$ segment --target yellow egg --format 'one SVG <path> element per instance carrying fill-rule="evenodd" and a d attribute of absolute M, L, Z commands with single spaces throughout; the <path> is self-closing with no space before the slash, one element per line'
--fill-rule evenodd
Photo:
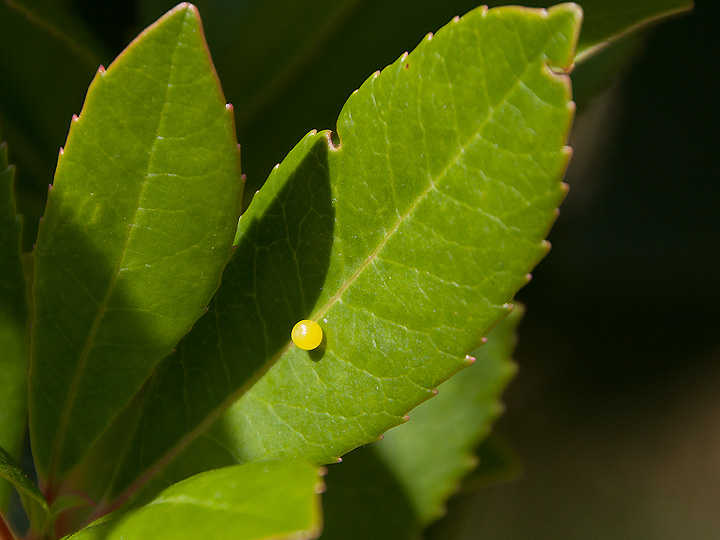
<path fill-rule="evenodd" d="M 292 328 L 291 337 L 296 346 L 305 350 L 312 350 L 318 347 L 322 341 L 323 337 L 323 330 L 317 322 L 310 320 L 301 320 Z"/>

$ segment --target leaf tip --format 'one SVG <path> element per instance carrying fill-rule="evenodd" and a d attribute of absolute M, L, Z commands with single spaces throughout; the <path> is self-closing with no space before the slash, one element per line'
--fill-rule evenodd
<path fill-rule="evenodd" d="M 471 355 L 466 355 L 465 357 L 465 361 L 467 365 L 470 365 L 476 362 L 476 357 L 470 356 Z M 483 345 L 487 340 L 487 338 L 483 338 Z"/>
<path fill-rule="evenodd" d="M 187 10 L 193 12 L 197 12 L 197 8 L 192 3 L 188 2 L 182 2 L 170 11 L 183 11 Z"/>

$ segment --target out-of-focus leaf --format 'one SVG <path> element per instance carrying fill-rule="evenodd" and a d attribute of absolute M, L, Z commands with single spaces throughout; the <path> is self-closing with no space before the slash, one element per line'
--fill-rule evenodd
<path fill-rule="evenodd" d="M 66 540 L 100 540 L 153 539 L 196 540 L 200 538 L 211 538 L 215 540 L 309 540 L 319 537 L 321 522 L 319 494 L 324 488 L 315 468 L 305 463 L 288 461 L 256 463 L 225 468 L 202 473 L 169 487 L 145 505 L 119 515 L 111 515 L 67 537 Z"/>
<path fill-rule="evenodd" d="M 329 133 L 309 134 L 281 164 L 240 221 L 237 252 L 228 266 L 208 317 L 203 317 L 159 370 L 148 391 L 144 415 L 128 447 L 141 450 L 127 454 L 107 498 L 124 497 L 152 477 L 205 430 L 236 398 L 243 397 L 219 420 L 202 443 L 220 452 L 207 458 L 195 446 L 177 463 L 178 471 L 165 470 L 158 478 L 163 482 L 186 475 L 206 459 L 250 460 L 295 456 L 325 464 L 401 422 L 407 411 L 432 395 L 432 389 L 469 363 L 465 354 L 475 349 L 482 335 L 507 313 L 507 303 L 548 248 L 543 240 L 565 191 L 560 183 L 570 151 L 564 146 L 573 112 L 567 77 L 552 71 L 570 65 L 581 16 L 575 5 L 562 5 L 548 12 L 514 8 L 477 10 L 457 20 L 379 74 L 374 75 L 349 100 L 338 122 L 339 148 L 329 143 Z M 308 353 L 293 346 L 288 338 L 293 324 L 304 317 L 319 320 L 327 336 L 323 348 Z"/>
<path fill-rule="evenodd" d="M 37 470 L 52 496 L 62 479 L 149 377 L 154 367 L 202 315 L 217 286 L 229 255 L 240 209 L 241 184 L 231 108 L 226 105 L 209 57 L 195 8 L 183 3 L 136 39 L 107 70 L 100 69 L 89 90 L 81 116 L 74 121 L 60 160 L 38 237 L 35 255 L 34 314 L 30 376 L 30 429 Z"/>
<path fill-rule="evenodd" d="M 7 145 L 3 143 L 0 147 L 0 446 L 16 459 L 26 427 L 27 403 L 27 351 L 25 333 L 27 315 L 25 300 L 25 287 L 20 249 L 21 235 L 21 221 L 17 213 L 13 193 L 14 167 L 8 164 L 7 155 Z M 8 503 L 9 490 L 7 484 L 0 483 L 0 514 L 5 515 Z"/>

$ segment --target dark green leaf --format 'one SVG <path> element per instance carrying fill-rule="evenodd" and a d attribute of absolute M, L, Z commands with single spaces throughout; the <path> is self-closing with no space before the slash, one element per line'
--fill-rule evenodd
<path fill-rule="evenodd" d="M 142 450 L 127 454 L 109 501 L 126 489 L 125 496 L 159 471 L 239 397 L 243 396 L 217 423 L 203 443 L 224 457 L 242 461 L 297 455 L 324 464 L 402 422 L 407 411 L 432 395 L 432 389 L 469 363 L 465 356 L 507 311 L 507 304 L 548 247 L 543 240 L 565 191 L 560 183 L 570 153 L 564 145 L 573 113 L 567 77 L 550 71 L 571 65 L 580 12 L 570 4 L 546 12 L 513 8 L 486 11 L 481 8 L 454 22 L 381 73 L 373 76 L 350 98 L 337 124 L 341 147 L 333 147 L 326 133 L 308 135 L 275 171 L 240 221 L 237 249 L 210 310 L 214 316 L 202 318 L 158 373 L 149 391 L 144 415 L 130 447 Z M 323 347 L 309 353 L 293 347 L 288 338 L 295 321 L 308 317 L 319 321 L 327 335 Z M 165 471 L 162 480 L 185 475 L 203 462 L 194 446 L 192 458 L 178 460 L 178 471 Z"/>
<path fill-rule="evenodd" d="M 228 257 L 239 214 L 241 187 L 231 108 L 226 106 L 211 63 L 194 7 L 183 3 L 134 41 L 106 71 L 101 68 L 91 86 L 81 115 L 74 121 L 60 160 L 38 237 L 35 261 L 33 348 L 30 385 L 30 424 L 34 456 L 40 477 L 48 482 L 50 493 L 143 384 L 155 366 L 200 317 L 217 286 Z"/>
<path fill-rule="evenodd" d="M 309 540 L 319 537 L 321 526 L 319 494 L 324 488 L 315 468 L 300 462 L 266 462 L 236 466 L 205 472 L 169 487 L 144 506 L 116 516 L 111 516 L 66 538 L 73 540 L 171 539 L 175 540 L 209 538 L 216 540 Z"/>

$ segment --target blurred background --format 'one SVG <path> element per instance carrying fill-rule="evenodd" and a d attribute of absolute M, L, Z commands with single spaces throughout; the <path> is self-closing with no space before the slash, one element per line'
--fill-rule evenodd
<path fill-rule="evenodd" d="M 578 112 L 571 139 L 574 155 L 566 179 L 571 188 L 550 239 L 554 247 L 518 298 L 527 306 L 516 356 L 520 369 L 505 395 L 506 412 L 495 428 L 515 450 L 524 470 L 515 480 L 456 497 L 448 516 L 429 532 L 433 539 L 460 533 L 465 539 L 720 539 L 720 285 L 720 110 L 718 95 L 720 41 L 715 28 L 720 17 L 719 3 L 700 0 L 693 12 L 648 28 L 641 36 L 621 41 L 598 58 L 577 67 L 573 75 Z M 270 0 L 278 9 L 267 21 L 254 18 L 253 0 L 197 0 L 209 44 L 227 99 L 234 104 L 248 185 L 246 204 L 274 165 L 309 130 L 331 128 L 347 96 L 371 74 L 416 45 L 424 35 L 478 5 L 476 1 L 389 0 L 293 2 Z M 28 226 L 26 245 L 31 245 L 59 147 L 63 144 L 72 113 L 79 113 L 85 91 L 99 63 L 107 64 L 137 32 L 175 4 L 174 0 L 107 1 L 68 0 L 57 3 L 81 13 L 91 32 L 70 28 L 73 36 L 90 44 L 90 53 L 67 48 L 31 34 L 17 14 L 0 2 L 0 34 L 1 62 L 10 62 L 14 48 L 37 58 L 24 65 L 0 64 L 0 123 L 18 167 L 19 190 Z M 238 36 L 231 30 L 244 19 L 255 30 Z M 278 45 L 270 50 L 253 48 L 262 38 Z M 38 88 L 34 96 L 17 89 Z M 305 23 L 318 31 L 296 30 Z"/>

